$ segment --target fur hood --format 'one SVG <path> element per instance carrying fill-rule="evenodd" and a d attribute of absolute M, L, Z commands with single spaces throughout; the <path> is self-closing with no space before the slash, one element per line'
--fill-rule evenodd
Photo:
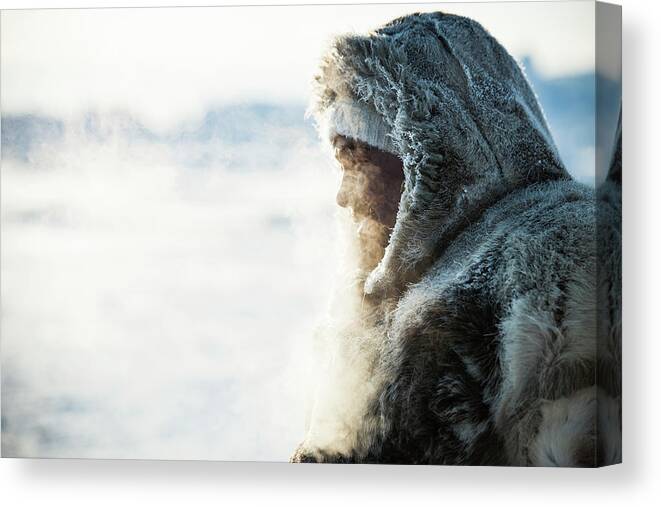
<path fill-rule="evenodd" d="M 541 109 L 531 88 L 518 65 L 502 46 L 479 24 L 467 18 L 440 13 L 410 15 L 396 20 L 368 35 L 348 35 L 337 38 L 323 60 L 316 82 L 316 93 L 312 111 L 323 136 L 340 134 L 357 139 L 397 155 L 404 162 L 405 181 L 396 222 L 383 258 L 367 280 L 364 292 L 371 294 L 398 294 L 407 285 L 418 280 L 456 235 L 498 200 L 514 190 L 543 181 L 570 178 L 561 161 Z"/>

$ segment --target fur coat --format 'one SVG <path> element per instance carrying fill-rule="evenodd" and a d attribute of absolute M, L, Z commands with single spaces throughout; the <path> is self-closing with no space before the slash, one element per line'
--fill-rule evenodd
<path fill-rule="evenodd" d="M 573 181 L 564 167 L 536 97 L 516 61 L 477 23 L 464 17 L 435 13 L 404 16 L 369 34 L 338 37 L 322 62 L 313 112 L 324 135 L 343 134 L 395 154 L 403 161 L 405 177 L 396 223 L 381 259 L 354 286 L 356 297 L 341 296 L 322 333 L 326 338 L 326 382 L 318 389 L 307 435 L 292 461 L 486 465 L 590 466 L 620 462 L 620 210 L 619 149 L 614 159 L 611 177 L 596 190 Z"/>

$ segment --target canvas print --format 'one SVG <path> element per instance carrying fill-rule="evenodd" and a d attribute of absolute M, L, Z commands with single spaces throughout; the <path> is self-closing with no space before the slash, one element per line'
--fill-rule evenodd
<path fill-rule="evenodd" d="M 3 457 L 182 459 L 335 463 L 593 467 L 621 463 L 621 9 L 615 5 L 579 1 L 128 9 L 6 10 L 1 13 L 1 400 Z"/>

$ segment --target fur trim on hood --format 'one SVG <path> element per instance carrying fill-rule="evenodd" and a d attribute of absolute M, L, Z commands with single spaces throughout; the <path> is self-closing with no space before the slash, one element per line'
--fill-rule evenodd
<path fill-rule="evenodd" d="M 365 283 L 365 292 L 372 294 L 398 293 L 408 284 L 417 280 L 457 234 L 490 206 L 510 192 L 541 181 L 570 178 L 561 161 L 541 109 L 531 88 L 518 65 L 502 46 L 478 22 L 455 15 L 433 13 L 411 15 L 396 20 L 368 35 L 347 35 L 337 38 L 324 58 L 316 83 L 316 97 L 312 109 L 322 134 L 330 137 L 336 133 L 355 138 L 399 156 L 404 164 L 405 182 L 395 226 L 383 258 Z"/>

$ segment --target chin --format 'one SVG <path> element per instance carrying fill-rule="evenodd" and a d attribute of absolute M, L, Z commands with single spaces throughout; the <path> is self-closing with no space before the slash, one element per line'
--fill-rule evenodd
<path fill-rule="evenodd" d="M 354 221 L 356 228 L 356 238 L 358 242 L 359 266 L 364 270 L 370 271 L 375 268 L 383 257 L 389 238 L 391 230 L 389 227 L 371 217 L 358 217 L 354 216 Z"/>

